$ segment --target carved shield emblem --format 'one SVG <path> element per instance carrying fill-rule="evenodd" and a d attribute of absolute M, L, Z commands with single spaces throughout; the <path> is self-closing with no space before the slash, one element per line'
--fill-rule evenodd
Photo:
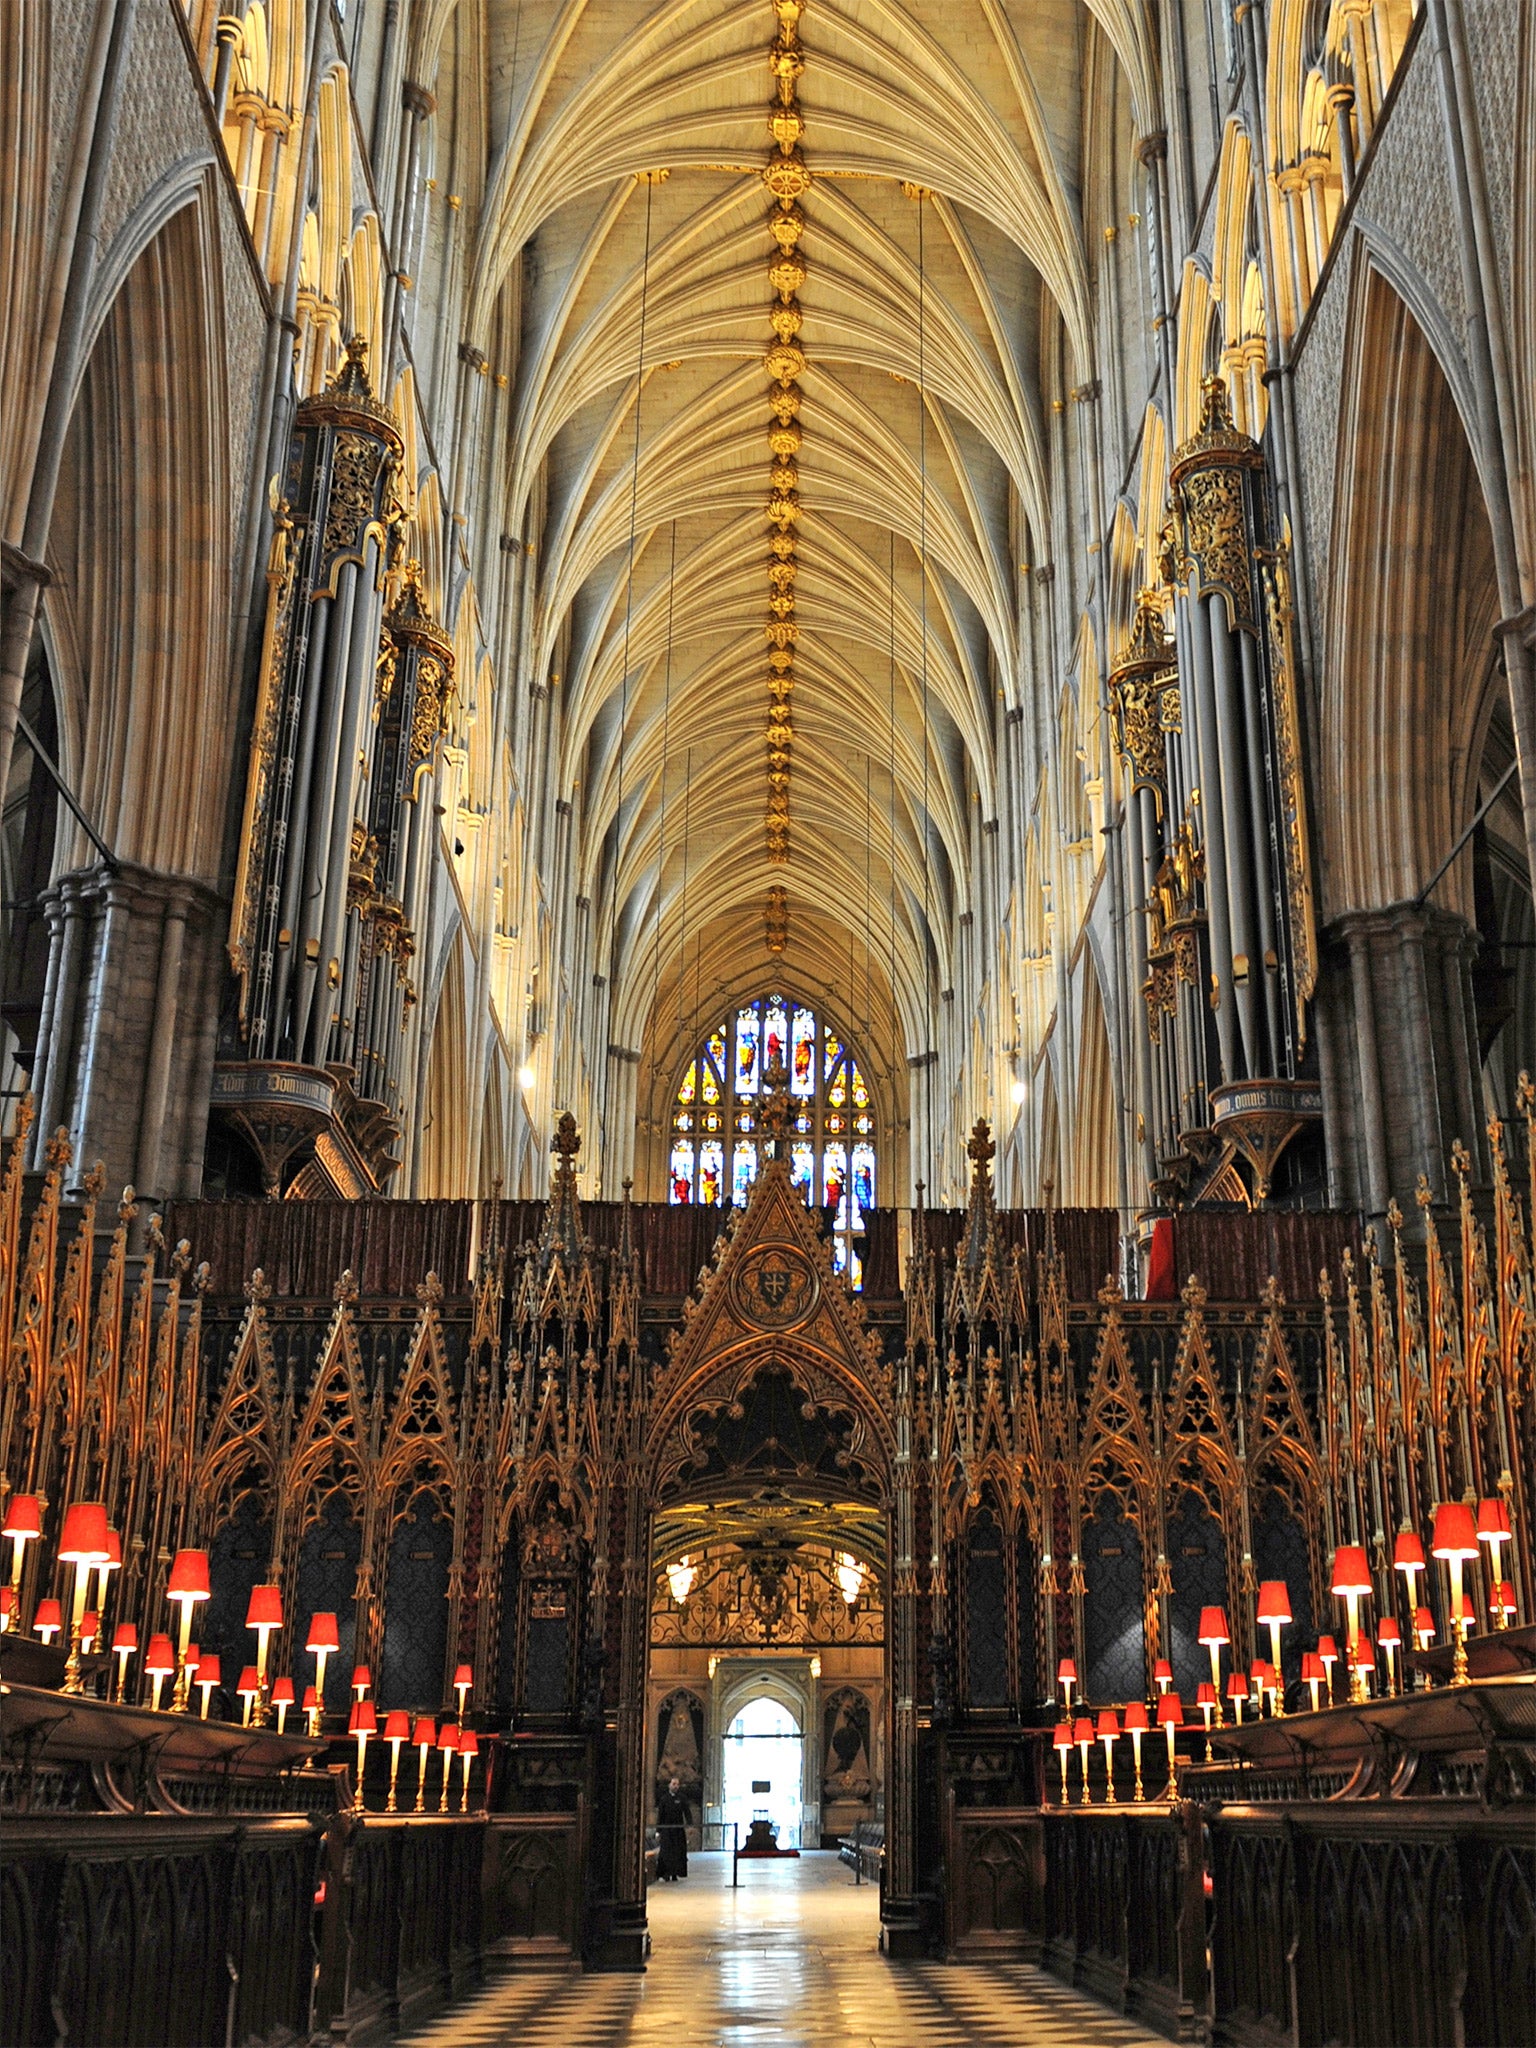
<path fill-rule="evenodd" d="M 747 1323 L 768 1330 L 781 1331 L 803 1323 L 814 1311 L 820 1294 L 813 1266 L 798 1249 L 791 1246 L 760 1245 L 748 1253 L 737 1270 L 734 1285 L 735 1305 Z"/>

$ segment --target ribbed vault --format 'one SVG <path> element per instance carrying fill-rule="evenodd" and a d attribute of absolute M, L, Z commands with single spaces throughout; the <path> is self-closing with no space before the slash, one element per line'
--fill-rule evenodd
<path fill-rule="evenodd" d="M 809 1 L 798 21 L 806 167 L 799 484 L 789 864 L 771 866 L 764 837 L 769 345 L 769 46 L 780 27 L 770 0 L 677 0 L 652 8 L 494 1 L 496 141 L 474 269 L 472 329 L 487 331 L 515 278 L 522 339 L 510 425 L 508 533 L 537 538 L 524 638 L 530 675 L 560 698 L 561 787 L 580 791 L 573 886 L 590 908 L 591 969 L 608 991 L 610 1039 L 665 1067 L 730 993 L 750 993 L 793 965 L 799 986 L 833 987 L 899 1109 L 908 1060 L 928 1050 L 971 888 L 977 832 L 997 817 L 996 734 L 1019 689 L 1019 565 L 1050 527 L 1039 356 L 1049 337 L 1069 384 L 1094 376 L 1075 178 L 1086 11 L 1077 0 Z M 1095 9 L 1145 104 L 1140 8 Z M 784 888 L 791 948 L 781 965 L 764 947 L 763 907 L 774 884 Z"/>

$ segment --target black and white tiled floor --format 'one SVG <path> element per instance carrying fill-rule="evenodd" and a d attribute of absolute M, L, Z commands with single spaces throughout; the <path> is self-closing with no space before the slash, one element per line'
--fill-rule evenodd
<path fill-rule="evenodd" d="M 729 1857 L 695 1856 L 685 1884 L 653 1887 L 647 1904 L 654 1952 L 644 1976 L 529 1973 L 504 1978 L 408 2040 L 404 2048 L 973 2048 L 1129 2048 L 1157 2039 L 1026 1964 L 889 1964 L 877 1954 L 878 1899 L 828 1853 L 787 1861 L 741 1865 L 741 1889 L 731 1892 Z"/>

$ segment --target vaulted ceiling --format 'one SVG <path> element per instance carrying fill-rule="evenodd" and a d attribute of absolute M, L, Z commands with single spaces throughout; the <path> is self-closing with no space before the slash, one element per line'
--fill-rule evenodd
<path fill-rule="evenodd" d="M 529 666 L 564 696 L 564 786 L 581 788 L 577 889 L 594 906 L 596 971 L 612 979 L 611 1040 L 653 1049 L 772 975 L 848 990 L 846 1014 L 884 1068 L 929 1045 L 931 1003 L 950 980 L 955 917 L 969 906 L 975 832 L 997 815 L 995 730 L 1018 688 L 1020 549 L 1050 526 L 1038 355 L 1053 307 L 1071 380 L 1094 374 L 1076 186 L 1085 10 L 1077 0 L 810 0 L 671 0 L 663 6 L 491 0 L 494 160 L 474 284 L 482 323 L 516 273 L 522 343 L 512 430 L 511 530 L 540 531 Z M 1141 9 L 1104 0 L 1097 13 L 1137 88 Z M 765 948 L 764 910 L 781 887 L 789 938 L 779 963 Z M 774 787 L 787 796 L 787 862 L 768 820 Z M 789 662 L 771 667 L 773 626 L 791 626 Z"/>

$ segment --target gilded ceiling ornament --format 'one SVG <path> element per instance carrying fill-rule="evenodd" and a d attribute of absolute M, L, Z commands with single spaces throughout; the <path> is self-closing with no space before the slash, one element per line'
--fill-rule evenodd
<path fill-rule="evenodd" d="M 802 438 L 801 431 L 797 424 L 789 423 L 771 428 L 768 438 L 771 450 L 780 461 L 787 460 L 799 451 Z"/>
<path fill-rule="evenodd" d="M 802 312 L 797 302 L 791 300 L 773 307 L 770 312 L 770 323 L 780 343 L 788 343 L 799 333 L 802 323 Z"/>
<path fill-rule="evenodd" d="M 798 417 L 801 406 L 801 395 L 798 389 L 791 385 L 783 385 L 769 393 L 769 410 L 782 426 Z"/>
<path fill-rule="evenodd" d="M 804 230 L 805 217 L 798 207 L 792 205 L 787 207 L 782 206 L 769 215 L 768 228 L 783 254 L 787 254 L 795 248 Z"/>
<path fill-rule="evenodd" d="M 793 384 L 803 375 L 807 366 L 804 352 L 799 346 L 789 342 L 779 341 L 767 351 L 764 358 L 764 366 L 770 377 L 785 385 Z"/>
<path fill-rule="evenodd" d="M 782 492 L 792 491 L 798 488 L 798 471 L 793 463 L 776 464 L 770 473 L 770 484 L 775 491 Z"/>

